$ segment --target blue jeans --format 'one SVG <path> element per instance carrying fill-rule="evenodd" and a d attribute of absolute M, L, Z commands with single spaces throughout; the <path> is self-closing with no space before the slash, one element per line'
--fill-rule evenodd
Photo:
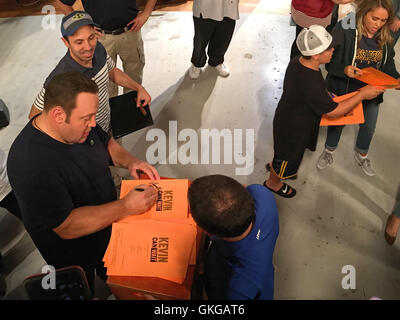
<path fill-rule="evenodd" d="M 379 104 L 377 104 L 372 100 L 363 101 L 363 107 L 365 122 L 359 125 L 359 130 L 356 142 L 355 150 L 360 153 L 364 154 L 368 153 L 369 148 L 372 138 L 374 134 L 378 116 L 379 108 Z M 332 151 L 336 149 L 338 145 L 341 135 L 344 126 L 329 126 L 326 141 L 325 146 L 328 150 Z"/>

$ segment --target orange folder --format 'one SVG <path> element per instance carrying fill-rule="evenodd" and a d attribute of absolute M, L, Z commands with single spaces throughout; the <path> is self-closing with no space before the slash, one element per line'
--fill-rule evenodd
<path fill-rule="evenodd" d="M 153 184 L 158 191 L 158 196 L 157 203 L 148 211 L 139 215 L 132 215 L 119 221 L 127 223 L 134 220 L 153 219 L 157 220 L 184 219 L 189 219 L 188 222 L 195 224 L 188 211 L 188 202 L 187 198 L 188 186 L 188 179 L 169 179 L 167 180 L 160 180 L 156 181 L 146 180 L 123 180 L 121 186 L 120 198 L 122 198 L 131 190 L 139 185 L 146 184 Z"/>
<path fill-rule="evenodd" d="M 369 67 L 362 69 L 363 73 L 362 75 L 356 77 L 356 79 L 371 85 L 378 86 L 386 88 L 391 88 L 395 87 L 399 84 L 398 80 L 372 67 Z"/>
<path fill-rule="evenodd" d="M 103 260 L 107 269 L 107 274 L 113 276 L 138 276 L 157 277 L 182 284 L 185 280 L 188 265 L 196 263 L 196 246 L 197 226 L 190 214 L 187 198 L 188 187 L 190 182 L 184 179 L 163 179 L 158 181 L 144 180 L 122 180 L 120 197 L 123 198 L 131 189 L 142 184 L 156 183 L 154 187 L 159 189 L 159 201 L 164 202 L 155 205 L 152 209 L 143 214 L 130 216 L 113 224 L 111 238 Z"/>
<path fill-rule="evenodd" d="M 189 224 L 170 223 L 165 221 L 145 220 L 138 220 L 130 224 L 122 223 L 114 223 L 112 227 L 112 233 L 106 253 L 103 259 L 107 268 L 107 275 L 118 276 L 138 276 L 157 277 L 172 281 L 179 283 L 183 283 L 186 277 L 187 270 L 197 233 L 196 227 Z"/>
<path fill-rule="evenodd" d="M 362 103 L 360 103 L 348 113 L 341 117 L 333 119 L 328 118 L 324 114 L 321 118 L 320 126 L 329 126 L 340 125 L 359 124 L 365 122 Z M 359 91 L 355 91 L 345 95 L 339 96 L 334 97 L 333 100 L 338 103 L 339 103 L 355 95 Z"/>

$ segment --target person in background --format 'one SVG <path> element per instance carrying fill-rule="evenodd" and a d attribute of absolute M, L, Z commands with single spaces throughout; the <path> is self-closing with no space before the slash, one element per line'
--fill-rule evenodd
<path fill-rule="evenodd" d="M 157 0 L 147 0 L 143 11 L 139 12 L 137 1 L 133 0 L 81 0 L 85 11 L 91 15 L 98 28 L 99 41 L 103 44 L 108 54 L 116 65 L 118 55 L 122 62 L 123 70 L 129 77 L 138 83 L 142 84 L 145 61 L 144 45 L 142 38 L 141 29 L 151 15 Z M 73 10 L 73 5 L 77 0 L 58 0 L 64 14 L 70 14 Z M 113 82 L 109 82 L 109 96 L 112 97 L 118 95 L 118 85 Z M 130 92 L 130 88 L 124 86 L 124 93 Z"/>
<path fill-rule="evenodd" d="M 396 44 L 399 38 L 400 34 L 400 0 L 393 0 L 394 14 L 393 20 L 390 27 L 393 33 L 394 45 Z"/>
<path fill-rule="evenodd" d="M 193 49 L 191 60 L 192 64 L 188 72 L 190 78 L 194 80 L 200 77 L 201 69 L 206 64 L 208 55 L 208 64 L 212 67 L 214 67 L 220 76 L 225 77 L 229 76 L 230 72 L 229 68 L 224 62 L 224 57 L 230 44 L 234 31 L 236 22 L 239 18 L 239 0 L 193 0 L 193 7 L 194 32 Z"/>
<path fill-rule="evenodd" d="M 111 133 L 110 121 L 111 117 L 110 114 L 109 97 L 107 85 L 109 79 L 118 84 L 133 90 L 137 91 L 138 96 L 137 101 L 137 107 L 151 103 L 151 98 L 147 91 L 138 83 L 132 79 L 125 73 L 116 67 L 114 62 L 109 56 L 101 43 L 98 42 L 95 33 L 95 24 L 92 18 L 88 13 L 81 11 L 74 11 L 62 18 L 61 28 L 62 40 L 64 44 L 68 49 L 66 54 L 60 61 L 47 78 L 42 89 L 37 96 L 32 107 L 29 115 L 29 119 L 42 111 L 44 106 L 44 97 L 47 85 L 55 75 L 65 72 L 77 71 L 94 80 L 99 88 L 99 95 L 100 103 L 98 112 L 96 116 L 96 121 L 105 132 Z"/>
<path fill-rule="evenodd" d="M 296 25 L 296 30 L 295 39 L 292 45 L 291 49 L 290 60 L 301 54 L 297 47 L 296 40 L 299 34 L 303 28 L 306 28 L 312 25 L 320 25 L 324 27 L 329 31 L 332 24 L 334 25 L 337 20 L 337 9 L 339 4 L 345 4 L 353 2 L 353 0 L 292 0 L 291 5 L 291 16 Z"/>

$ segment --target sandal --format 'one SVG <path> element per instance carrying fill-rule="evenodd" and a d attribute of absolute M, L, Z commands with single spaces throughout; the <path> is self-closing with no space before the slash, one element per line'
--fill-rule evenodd
<path fill-rule="evenodd" d="M 283 186 L 277 191 L 274 190 L 270 188 L 266 185 L 266 181 L 264 181 L 263 185 L 272 192 L 277 194 L 285 198 L 291 198 L 295 196 L 296 194 L 296 190 L 285 183 L 283 183 Z M 292 190 L 292 192 L 289 191 Z"/>
<path fill-rule="evenodd" d="M 266 169 L 269 173 L 271 170 L 271 166 L 268 162 L 266 165 Z M 288 179 L 292 180 L 296 180 L 298 178 L 297 174 L 295 175 L 286 179 L 290 180 Z"/>

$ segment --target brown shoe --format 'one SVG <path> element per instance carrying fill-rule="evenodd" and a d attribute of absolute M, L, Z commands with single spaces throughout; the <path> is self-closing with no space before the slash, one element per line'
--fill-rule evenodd
<path fill-rule="evenodd" d="M 385 238 L 387 242 L 389 245 L 393 245 L 393 244 L 395 241 L 396 240 L 396 236 L 394 237 L 388 234 L 386 230 L 387 230 L 388 226 L 391 222 L 393 217 L 393 214 L 392 214 L 388 217 L 385 229 Z"/>

